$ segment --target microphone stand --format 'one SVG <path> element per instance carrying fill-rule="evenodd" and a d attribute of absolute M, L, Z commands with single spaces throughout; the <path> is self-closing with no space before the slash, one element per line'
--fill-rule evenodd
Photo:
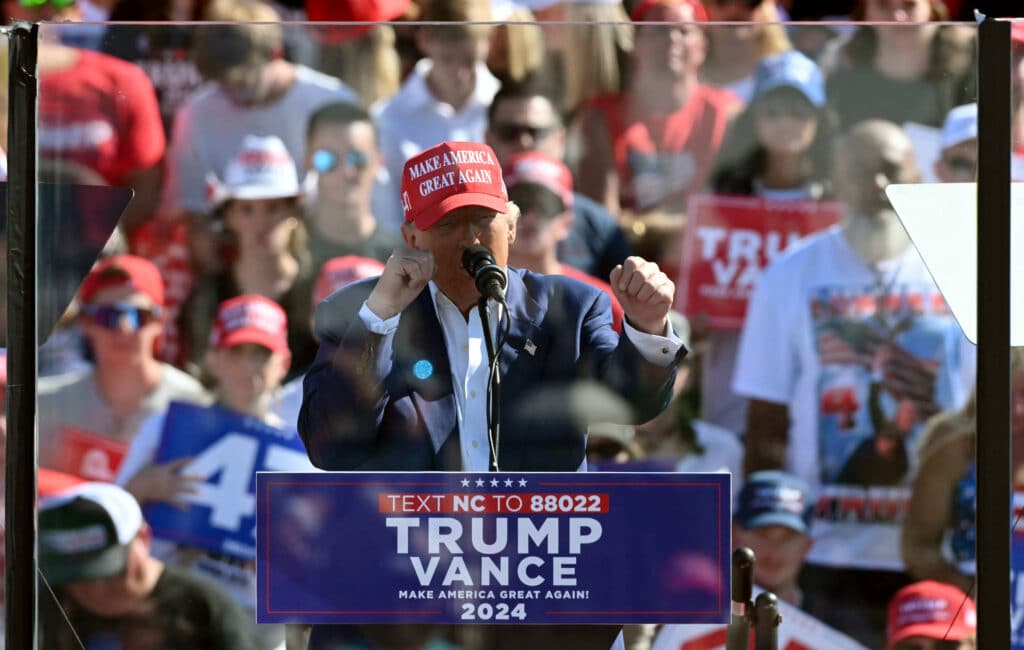
<path fill-rule="evenodd" d="M 495 367 L 498 350 L 492 337 L 489 319 L 489 311 L 486 297 L 482 296 L 478 302 L 478 310 L 484 335 L 488 359 L 488 379 L 486 393 L 487 433 L 489 449 L 489 471 L 499 471 L 498 460 L 498 447 L 500 439 L 500 401 L 501 397 L 500 372 Z M 497 325 L 500 325 L 500 314 Z"/>
<path fill-rule="evenodd" d="M 778 627 L 782 620 L 778 612 L 778 600 L 775 594 L 764 592 L 758 596 L 755 603 L 751 601 L 753 581 L 754 553 L 748 548 L 740 548 L 735 550 L 732 557 L 732 600 L 731 621 L 727 628 L 726 650 L 750 650 L 751 625 L 754 627 L 754 650 L 778 650 Z"/>

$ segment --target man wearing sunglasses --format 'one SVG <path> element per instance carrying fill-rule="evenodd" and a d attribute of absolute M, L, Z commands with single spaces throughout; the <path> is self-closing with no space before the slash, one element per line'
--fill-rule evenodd
<path fill-rule="evenodd" d="M 505 166 L 513 155 L 529 152 L 538 152 L 558 160 L 565 160 L 566 128 L 547 90 L 537 78 L 530 78 L 521 83 L 509 83 L 502 86 L 490 104 L 485 141 L 495 152 L 501 165 Z M 603 206 L 577 192 L 572 192 L 572 224 L 567 237 L 558 244 L 558 260 L 564 264 L 598 278 L 607 278 L 614 267 L 632 254 L 630 246 L 616 220 Z"/>
<path fill-rule="evenodd" d="M 79 292 L 79 325 L 94 357 L 94 365 L 89 371 L 70 376 L 47 377 L 39 381 L 39 420 L 40 466 L 99 480 L 112 480 L 124 452 L 145 419 L 166 409 L 171 400 L 202 402 L 207 400 L 200 384 L 190 376 L 156 359 L 155 349 L 163 332 L 164 283 L 156 267 L 145 259 L 130 255 L 115 255 L 99 262 L 85 279 Z M 105 455 L 97 466 L 97 450 Z"/>
<path fill-rule="evenodd" d="M 310 250 L 314 268 L 319 269 L 332 258 L 354 255 L 384 262 L 401 242 L 399 237 L 381 226 L 373 211 L 373 195 L 376 177 L 381 165 L 377 128 L 369 114 L 357 105 L 348 103 L 331 103 L 316 111 L 310 118 L 307 130 L 306 171 L 315 172 L 316 192 L 307 205 L 307 223 L 310 230 Z"/>

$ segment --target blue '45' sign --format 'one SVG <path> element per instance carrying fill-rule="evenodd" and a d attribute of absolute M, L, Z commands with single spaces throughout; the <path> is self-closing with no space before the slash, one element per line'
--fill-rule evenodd
<path fill-rule="evenodd" d="M 162 502 L 146 505 L 145 514 L 156 536 L 183 545 L 227 554 L 244 559 L 253 559 L 255 552 L 255 483 L 257 471 L 314 471 L 296 431 L 272 427 L 254 418 L 221 408 L 172 403 L 169 409 L 155 461 L 162 463 L 186 457 L 193 458 L 179 471 L 183 475 L 202 477 L 195 494 L 188 496 L 189 506 L 183 510 Z"/>

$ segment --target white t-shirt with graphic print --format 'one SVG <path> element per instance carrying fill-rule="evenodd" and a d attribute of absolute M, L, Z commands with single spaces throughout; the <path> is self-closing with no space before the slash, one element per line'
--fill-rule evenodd
<path fill-rule="evenodd" d="M 818 496 L 812 532 L 815 542 L 808 560 L 812 564 L 901 571 L 899 535 L 916 466 L 916 449 L 922 424 L 937 409 L 957 408 L 964 403 L 975 380 L 975 348 L 964 336 L 913 246 L 897 258 L 871 268 L 856 255 L 837 226 L 803 241 L 770 266 L 761 277 L 751 299 L 741 338 L 733 388 L 738 395 L 788 405 L 791 422 L 785 469 L 808 481 Z"/>

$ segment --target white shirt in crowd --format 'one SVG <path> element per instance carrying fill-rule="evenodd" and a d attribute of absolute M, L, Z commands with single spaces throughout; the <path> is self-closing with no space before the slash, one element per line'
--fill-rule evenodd
<path fill-rule="evenodd" d="M 941 409 L 959 408 L 968 397 L 975 378 L 975 349 L 963 335 L 915 248 L 911 246 L 899 257 L 871 268 L 852 250 L 838 225 L 798 243 L 763 272 L 751 298 L 739 347 L 733 390 L 744 397 L 786 405 L 791 415 L 785 469 L 807 481 L 819 500 L 811 530 L 815 541 L 808 560 L 811 564 L 902 571 L 899 536 L 916 462 L 922 420 L 909 398 L 894 392 L 892 381 L 883 381 L 885 357 L 893 350 L 934 373 L 933 402 Z M 893 452 L 882 461 L 873 435 L 880 425 L 903 434 L 905 474 L 893 481 Z"/>
<path fill-rule="evenodd" d="M 207 175 L 212 174 L 220 178 L 228 164 L 237 154 L 245 137 L 251 135 L 280 137 L 295 163 L 301 166 L 306 154 L 306 130 L 309 117 L 322 106 L 336 102 L 356 102 L 357 96 L 349 87 L 336 78 L 297 64 L 295 81 L 290 89 L 277 100 L 267 105 L 243 108 L 232 102 L 217 83 L 208 83 L 201 87 L 181 106 L 176 115 L 170 140 L 164 195 L 167 202 L 193 212 L 207 212 Z M 300 168 L 299 178 L 304 177 Z"/>
<path fill-rule="evenodd" d="M 379 128 L 381 149 L 387 174 L 383 186 L 377 188 L 374 197 L 374 214 L 384 227 L 397 232 L 403 220 L 399 191 L 404 164 L 412 156 L 443 141 L 461 141 L 482 142 L 487 126 L 487 111 L 492 99 L 500 87 L 500 81 L 493 76 L 482 62 L 475 64 L 475 90 L 460 110 L 436 99 L 428 87 L 426 78 L 433 65 L 428 58 L 418 62 L 398 92 L 392 97 L 377 104 L 373 110 Z"/>
<path fill-rule="evenodd" d="M 452 374 L 452 382 L 457 406 L 457 421 L 460 438 L 462 471 L 487 471 L 490 465 L 490 446 L 487 439 L 486 396 L 489 371 L 483 329 L 478 311 L 474 309 L 470 311 L 468 322 L 459 309 L 437 287 L 434 282 L 428 284 L 444 337 Z M 666 367 L 673 361 L 683 343 L 670 326 L 666 337 L 639 332 L 623 319 L 623 331 L 644 358 L 651 363 Z M 371 332 L 392 337 L 398 326 L 401 313 L 386 320 L 380 318 L 364 303 L 358 315 Z M 491 337 L 495 335 L 498 319 L 491 317 Z M 436 452 L 445 440 L 432 440 Z M 499 305 L 492 302 L 491 313 L 498 313 Z"/>

